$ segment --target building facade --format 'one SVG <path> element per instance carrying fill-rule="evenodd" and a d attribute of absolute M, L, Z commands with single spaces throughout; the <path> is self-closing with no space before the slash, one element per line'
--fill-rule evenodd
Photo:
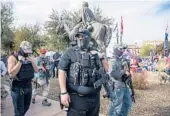
<path fill-rule="evenodd" d="M 163 40 L 147 40 L 142 42 L 144 43 L 142 44 L 147 44 L 154 45 L 155 48 L 156 46 L 161 44 L 165 41 Z"/>

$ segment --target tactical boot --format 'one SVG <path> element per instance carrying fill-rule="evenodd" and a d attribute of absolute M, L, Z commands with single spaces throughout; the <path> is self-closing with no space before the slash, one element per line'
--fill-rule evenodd
<path fill-rule="evenodd" d="M 33 98 L 32 101 L 33 104 L 35 104 L 35 98 Z"/>
<path fill-rule="evenodd" d="M 45 99 L 42 101 L 42 105 L 47 106 L 51 106 L 51 103 L 48 102 L 47 99 Z"/>

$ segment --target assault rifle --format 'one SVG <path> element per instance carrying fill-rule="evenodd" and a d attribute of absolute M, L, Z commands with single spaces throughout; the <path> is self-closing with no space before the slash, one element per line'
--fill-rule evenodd
<path fill-rule="evenodd" d="M 43 71 L 44 74 L 46 78 L 46 83 L 49 84 L 48 78 L 50 77 L 50 73 L 49 69 L 48 65 L 49 67 L 49 61 L 47 57 L 43 57 L 42 59 L 42 56 L 40 60 L 42 64 L 42 67 L 47 71 Z"/>
<path fill-rule="evenodd" d="M 135 94 L 132 81 L 131 74 L 128 76 L 125 74 L 124 76 L 123 74 L 122 81 L 129 85 L 130 89 L 131 89 L 132 93 L 131 97 L 133 102 L 135 103 L 135 97 L 134 96 Z M 122 63 L 123 61 L 122 65 L 123 63 L 123 66 L 124 70 L 130 72 L 130 64 L 127 59 L 123 59 Z"/>
<path fill-rule="evenodd" d="M 105 97 L 110 98 L 110 95 L 113 88 L 113 82 L 111 81 L 109 76 L 106 72 L 104 68 L 101 68 L 98 72 L 96 69 L 96 73 L 98 73 L 98 74 L 100 78 L 100 79 L 96 81 L 93 85 L 95 89 L 102 85 L 103 85 L 104 88 L 106 93 L 102 96 L 105 98 L 107 98 Z"/>

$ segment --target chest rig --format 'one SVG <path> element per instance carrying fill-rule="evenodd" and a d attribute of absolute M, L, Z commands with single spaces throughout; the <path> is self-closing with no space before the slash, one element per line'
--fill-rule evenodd
<path fill-rule="evenodd" d="M 72 62 L 70 66 L 69 75 L 69 82 L 70 82 L 75 85 L 89 86 L 93 86 L 93 84 L 98 78 L 98 77 L 95 72 L 95 70 L 97 70 L 99 68 L 97 64 L 97 59 L 98 55 L 96 54 L 92 54 L 86 51 L 82 51 L 79 49 L 74 49 L 76 57 L 74 58 L 76 58 L 75 62 Z"/>

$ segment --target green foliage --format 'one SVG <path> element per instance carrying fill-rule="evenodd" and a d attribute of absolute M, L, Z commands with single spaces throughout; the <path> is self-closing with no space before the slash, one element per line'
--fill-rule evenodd
<path fill-rule="evenodd" d="M 160 43 L 162 44 L 156 46 L 155 50 L 158 54 L 162 54 L 163 56 L 164 52 L 164 42 Z M 169 51 L 170 53 L 170 42 L 168 42 Z"/>
<path fill-rule="evenodd" d="M 5 3 L 1 3 L 1 35 L 2 39 L 1 40 L 1 45 L 3 46 L 1 46 L 4 51 L 9 54 L 10 52 L 13 48 L 13 38 L 14 36 L 10 26 L 11 26 L 12 23 L 14 19 L 13 16 L 13 4 L 10 2 L 3 2 Z"/>
<path fill-rule="evenodd" d="M 141 48 L 140 52 L 140 56 L 149 56 L 150 54 L 150 50 L 154 48 L 154 46 L 150 44 L 144 44 Z"/>
<path fill-rule="evenodd" d="M 29 41 L 32 45 L 34 50 L 38 49 L 42 46 L 45 46 L 45 41 L 47 38 L 47 37 L 42 35 L 41 33 L 40 35 L 40 28 L 38 24 L 35 25 L 31 26 L 29 26 L 25 25 L 16 29 L 14 35 L 15 33 L 15 39 L 14 37 L 15 43 L 15 49 L 18 49 L 21 42 L 24 41 Z"/>

